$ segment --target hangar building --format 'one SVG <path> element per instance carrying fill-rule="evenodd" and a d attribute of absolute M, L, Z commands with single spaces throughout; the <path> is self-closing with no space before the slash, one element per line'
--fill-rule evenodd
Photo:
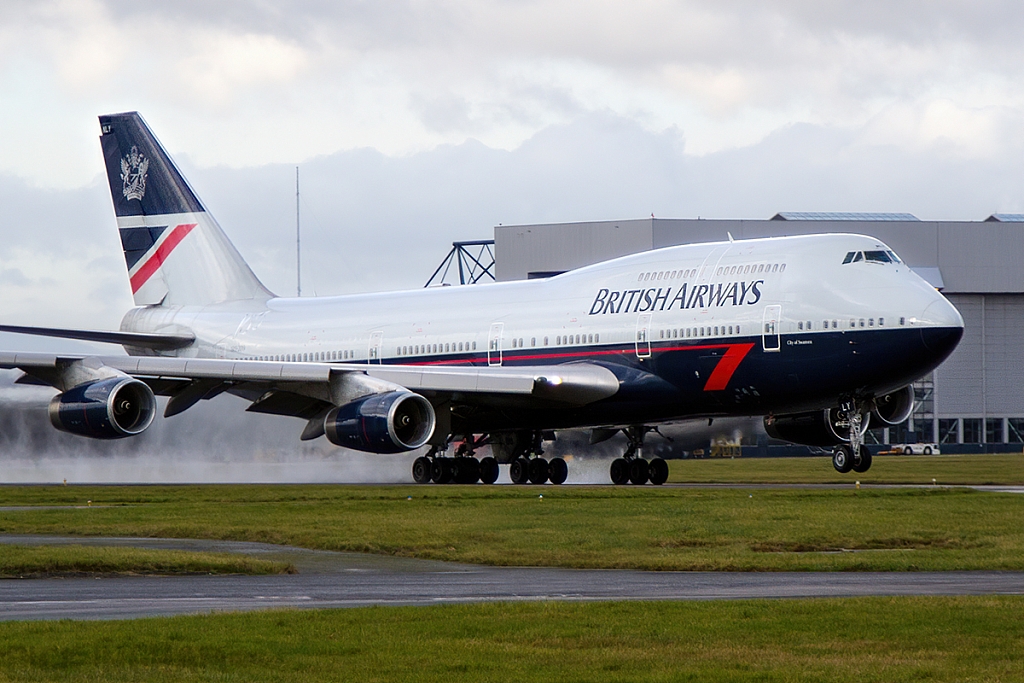
<path fill-rule="evenodd" d="M 925 221 L 905 213 L 780 213 L 768 220 L 678 219 L 653 218 L 555 224 L 497 226 L 494 230 L 495 274 L 498 281 L 544 277 L 630 253 L 688 243 L 750 238 L 829 232 L 868 234 L 887 243 L 914 271 L 943 292 L 960 311 L 965 321 L 965 334 L 957 350 L 939 369 L 916 385 L 918 404 L 912 417 L 903 425 L 871 433 L 879 443 L 934 442 L 947 445 L 947 451 L 985 449 L 987 444 L 1024 444 L 1024 214 L 994 214 L 981 221 Z"/>

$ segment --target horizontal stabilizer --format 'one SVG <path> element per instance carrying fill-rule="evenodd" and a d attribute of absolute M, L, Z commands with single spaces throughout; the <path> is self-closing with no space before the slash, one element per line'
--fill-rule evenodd
<path fill-rule="evenodd" d="M 5 332 L 22 334 L 118 344 L 156 350 L 169 350 L 183 348 L 192 344 L 196 338 L 191 334 L 175 334 L 137 333 L 117 331 L 100 331 L 4 325 L 0 325 L 0 332 Z"/>

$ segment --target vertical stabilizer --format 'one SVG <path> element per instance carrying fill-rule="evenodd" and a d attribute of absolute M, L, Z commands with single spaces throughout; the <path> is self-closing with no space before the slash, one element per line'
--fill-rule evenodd
<path fill-rule="evenodd" d="M 272 294 L 262 285 L 192 190 L 171 159 L 137 112 L 99 116 L 102 134 L 101 141 L 114 208 L 132 290 L 136 305 L 164 303 L 202 305 L 234 300 L 271 298 Z"/>

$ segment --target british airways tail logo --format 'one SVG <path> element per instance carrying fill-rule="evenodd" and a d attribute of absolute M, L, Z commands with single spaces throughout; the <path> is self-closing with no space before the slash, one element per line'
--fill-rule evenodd
<path fill-rule="evenodd" d="M 671 310 L 675 307 L 682 309 L 751 305 L 757 304 L 761 297 L 761 287 L 764 283 L 764 279 L 747 282 L 737 282 L 695 285 L 691 288 L 685 283 L 677 289 L 672 287 L 625 290 L 618 291 L 605 288 L 599 289 L 588 315 L 628 313 L 638 313 Z"/>
<path fill-rule="evenodd" d="M 121 178 L 123 182 L 123 194 L 127 201 L 134 199 L 141 201 L 145 194 L 149 162 L 138 150 L 137 146 L 132 146 L 128 155 L 121 159 Z"/>

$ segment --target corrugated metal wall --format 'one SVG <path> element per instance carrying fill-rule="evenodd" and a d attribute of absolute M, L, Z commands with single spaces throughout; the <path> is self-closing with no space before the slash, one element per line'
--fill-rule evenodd
<path fill-rule="evenodd" d="M 1016 295 L 964 295 L 951 294 L 947 296 L 957 307 L 965 319 L 964 337 L 955 352 L 936 372 L 937 409 L 940 417 L 1024 417 L 1024 297 Z"/>

